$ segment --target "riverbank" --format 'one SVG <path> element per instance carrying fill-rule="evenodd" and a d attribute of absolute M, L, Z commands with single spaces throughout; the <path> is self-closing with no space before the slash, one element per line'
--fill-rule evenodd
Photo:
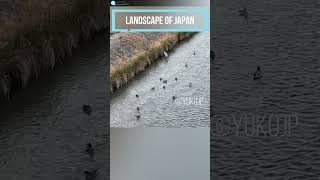
<path fill-rule="evenodd" d="M 72 0 L 74 1 L 58 0 L 51 1 L 47 0 L 23 1 L 18 0 L 11 5 L 15 8 L 7 13 L 1 13 L 0 22 L 0 30 L 1 34 L 0 39 L 0 95 L 1 99 L 9 99 L 11 94 L 17 89 L 22 87 L 26 87 L 31 80 L 39 77 L 42 72 L 46 72 L 52 70 L 57 63 L 61 63 L 67 56 L 71 56 L 74 48 L 76 48 L 81 41 L 89 39 L 93 34 L 108 27 L 108 15 L 103 1 L 97 0 Z"/>
<path fill-rule="evenodd" d="M 121 87 L 126 84 L 136 76 L 136 75 L 145 70 L 145 68 L 154 62 L 154 61 L 163 56 L 163 51 L 169 51 L 173 49 L 179 42 L 186 39 L 190 37 L 194 33 L 181 32 L 176 33 L 118 33 L 112 36 L 110 40 L 111 65 L 110 70 L 110 83 L 111 92 L 113 92 Z"/>

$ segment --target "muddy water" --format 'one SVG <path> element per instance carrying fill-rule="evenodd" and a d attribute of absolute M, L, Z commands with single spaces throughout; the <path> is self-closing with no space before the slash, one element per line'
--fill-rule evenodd
<path fill-rule="evenodd" d="M 107 39 L 106 33 L 97 36 L 94 40 L 85 42 L 81 45 L 80 49 L 76 50 L 73 57 L 66 59 L 62 65 L 58 65 L 54 71 L 43 75 L 41 78 L 33 82 L 29 87 L 18 92 L 12 99 L 11 104 L 1 104 L 0 139 L 0 179 L 23 179 L 27 180 L 42 179 L 55 180 L 59 179 L 63 180 L 84 179 L 83 170 L 99 169 L 99 174 L 97 179 L 105 179 L 108 165 L 107 158 L 108 149 L 107 138 L 107 128 L 109 124 L 107 120 L 107 116 L 108 102 L 106 96 L 107 52 L 106 53 Z M 86 143 L 91 142 L 95 148 L 95 156 L 93 160 L 85 153 Z M 82 112 L 82 104 L 90 104 L 94 110 L 90 117 Z"/>
<path fill-rule="evenodd" d="M 147 69 L 145 72 L 138 76 L 131 82 L 113 94 L 111 102 L 110 117 L 110 123 L 111 127 L 209 127 L 209 100 L 210 96 L 209 91 L 210 86 L 209 81 L 210 66 L 209 43 L 209 33 L 200 33 L 193 36 L 191 39 L 184 42 L 172 51 L 167 59 L 162 59 Z M 167 85 L 160 81 L 160 78 L 167 80 Z M 177 99 L 173 100 L 174 95 Z M 191 81 L 191 87 L 188 86 Z M 139 106 L 139 112 L 136 110 Z M 136 95 L 140 96 L 137 99 Z M 175 79 L 177 76 L 177 82 Z"/>

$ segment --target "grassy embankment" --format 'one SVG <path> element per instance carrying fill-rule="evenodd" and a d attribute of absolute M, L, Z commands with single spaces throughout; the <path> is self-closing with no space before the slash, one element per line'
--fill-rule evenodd
<path fill-rule="evenodd" d="M 138 73 L 143 72 L 145 68 L 151 64 L 156 60 L 163 55 L 163 51 L 168 51 L 172 49 L 178 42 L 190 37 L 193 33 L 180 32 L 176 33 L 168 33 L 159 40 L 155 42 L 145 50 L 141 52 L 139 52 L 129 60 L 125 60 L 121 63 L 111 67 L 110 75 L 111 91 L 112 92 L 118 89 L 124 85 L 129 81 L 135 77 Z"/>
<path fill-rule="evenodd" d="M 5 17 L 0 17 L 0 98 L 9 98 L 11 93 L 18 88 L 27 86 L 29 81 L 38 77 L 41 72 L 45 72 L 53 69 L 55 65 L 63 60 L 67 56 L 72 56 L 72 49 L 76 48 L 81 40 L 89 39 L 91 35 L 97 31 L 107 28 L 108 24 L 108 20 L 105 6 L 101 0 L 16 0 L 16 11 Z"/>

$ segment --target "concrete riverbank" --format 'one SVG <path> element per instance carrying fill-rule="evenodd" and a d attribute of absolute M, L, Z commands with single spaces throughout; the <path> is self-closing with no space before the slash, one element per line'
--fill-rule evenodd
<path fill-rule="evenodd" d="M 110 40 L 111 65 L 110 76 L 110 87 L 112 92 L 118 89 L 124 85 L 131 80 L 138 74 L 160 57 L 163 56 L 163 51 L 169 51 L 173 49 L 179 42 L 190 37 L 193 33 L 180 32 L 176 33 L 118 33 L 113 35 Z"/>
<path fill-rule="evenodd" d="M 63 0 L 30 0 L 26 1 L 18 0 L 14 2 L 8 1 L 0 2 L 4 4 L 0 9 L 0 95 L 1 99 L 6 99 L 10 98 L 11 93 L 17 89 L 22 87 L 26 87 L 31 80 L 39 77 L 41 73 L 52 70 L 57 63 L 61 63 L 66 57 L 72 55 L 72 50 L 77 47 L 80 41 L 89 39 L 95 32 L 108 28 L 108 16 L 104 2 L 99 0 L 73 0 L 69 1 Z"/>

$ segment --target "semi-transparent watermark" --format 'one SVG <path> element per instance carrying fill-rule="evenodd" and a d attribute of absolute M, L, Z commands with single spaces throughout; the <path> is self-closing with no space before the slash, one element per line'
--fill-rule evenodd
<path fill-rule="evenodd" d="M 253 113 L 251 114 L 215 115 L 211 116 L 211 131 L 213 135 L 220 136 L 227 136 L 231 135 L 238 136 L 291 136 L 294 129 L 298 128 L 299 124 L 299 120 L 298 115 L 294 114 L 263 114 Z"/>
<path fill-rule="evenodd" d="M 178 105 L 183 105 L 187 106 L 196 105 L 203 105 L 204 101 L 204 98 L 202 97 L 198 98 L 188 97 L 180 97 L 182 98 L 178 98 L 173 101 Z"/>

